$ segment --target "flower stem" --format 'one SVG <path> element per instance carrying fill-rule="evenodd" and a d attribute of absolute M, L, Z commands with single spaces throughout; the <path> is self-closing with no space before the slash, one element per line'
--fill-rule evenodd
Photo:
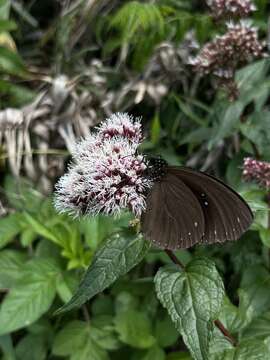
<path fill-rule="evenodd" d="M 222 332 L 225 337 L 231 342 L 233 346 L 236 346 L 237 345 L 237 341 L 236 340 L 229 332 L 225 327 L 220 320 L 219 321 L 218 319 L 214 321 L 214 323 L 218 329 Z"/>
<path fill-rule="evenodd" d="M 226 338 L 229 342 L 230 341 L 233 346 L 235 346 L 237 345 L 237 341 L 236 340 L 225 327 L 220 320 L 218 320 L 218 319 L 214 321 L 215 326 L 219 329 Z M 185 267 L 182 263 L 171 250 L 165 249 L 166 254 L 170 257 L 171 260 L 183 270 L 185 269 Z"/>
<path fill-rule="evenodd" d="M 176 265 L 180 266 L 180 268 L 184 270 L 185 267 L 181 262 L 171 250 L 166 249 L 164 250 L 170 258 Z"/>

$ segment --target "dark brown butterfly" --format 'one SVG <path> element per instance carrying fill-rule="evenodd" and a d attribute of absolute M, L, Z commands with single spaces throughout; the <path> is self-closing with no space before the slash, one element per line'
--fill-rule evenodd
<path fill-rule="evenodd" d="M 199 243 L 203 243 L 207 244 L 224 242 L 228 240 L 237 240 L 248 228 L 252 224 L 253 216 L 251 210 L 245 201 L 233 190 L 221 181 L 210 175 L 184 167 L 178 167 L 168 166 L 164 160 L 160 159 L 149 159 L 150 164 L 147 176 L 149 176 L 154 180 L 154 184 L 147 196 L 146 203 L 146 210 L 141 217 L 142 231 L 146 238 L 150 240 L 160 248 L 174 250 L 180 248 L 187 248 Z"/>

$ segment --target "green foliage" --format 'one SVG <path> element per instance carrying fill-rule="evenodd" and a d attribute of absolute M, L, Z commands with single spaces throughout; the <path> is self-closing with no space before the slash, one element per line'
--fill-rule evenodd
<path fill-rule="evenodd" d="M 115 281 L 120 276 L 125 274 L 142 260 L 149 248 L 149 242 L 146 242 L 141 235 L 136 235 L 124 233 L 114 235 L 107 241 L 105 243 L 97 253 L 90 266 L 86 272 L 82 281 L 77 291 L 71 300 L 64 307 L 60 309 L 60 312 L 69 310 L 75 307 L 81 306 L 81 305 L 94 296 L 105 289 Z"/>
<path fill-rule="evenodd" d="M 134 310 L 130 309 L 130 310 L 125 311 L 118 314 L 115 319 L 115 326 L 116 330 L 119 334 L 120 340 L 125 343 L 133 347 L 138 348 L 142 348 L 142 349 L 151 347 L 155 343 L 155 339 L 151 333 L 151 323 L 144 313 Z"/>
<path fill-rule="evenodd" d="M 1 325 L 0 326 L 0 334 L 2 335 L 29 325 L 35 321 L 44 313 L 48 310 L 51 305 L 56 293 L 56 281 L 59 271 L 52 260 L 39 259 L 41 260 L 32 260 L 25 265 L 22 275 L 18 278 L 17 285 L 12 288 L 1 305 L 0 314 Z"/>
<path fill-rule="evenodd" d="M 270 162 L 269 92 L 270 86 L 270 62 L 267 57 L 251 63 L 237 72 L 236 79 L 239 89 L 239 98 L 232 103 L 208 76 L 201 78 L 185 62 L 199 50 L 183 46 L 183 39 L 193 31 L 200 46 L 224 30 L 223 25 L 214 21 L 208 13 L 204 1 L 176 0 L 136 1 L 79 1 L 73 2 L 0 0 L 0 111 L 12 108 L 19 109 L 43 94 L 30 110 L 31 118 L 23 132 L 18 128 L 3 132 L 0 124 L 0 360 L 91 360 L 189 360 L 194 359 L 217 360 L 268 360 L 270 356 L 270 270 L 269 190 L 243 181 L 242 175 L 243 159 L 249 156 Z M 101 215 L 94 218 L 73 219 L 55 212 L 50 191 L 43 195 L 39 190 L 57 168 L 53 176 L 59 176 L 57 158 L 62 165 L 67 159 L 52 153 L 65 150 L 61 133 L 81 135 L 89 125 L 83 122 L 82 113 L 89 113 L 89 124 L 94 113 L 100 119 L 111 111 L 126 111 L 142 117 L 145 140 L 140 149 L 146 154 L 162 155 L 171 165 L 183 164 L 212 173 L 223 179 L 245 198 L 255 215 L 251 229 L 237 242 L 217 245 L 201 246 L 174 252 L 176 256 L 185 266 L 184 270 L 173 264 L 166 253 L 153 247 L 128 226 L 132 216 L 125 212 L 117 219 Z M 257 10 L 252 16 L 262 39 L 267 37 L 269 0 L 256 0 Z M 68 79 L 67 94 L 64 102 L 58 100 L 58 75 L 65 75 Z M 17 163 L 22 156 L 21 175 L 15 177 L 6 160 L 9 155 Z M 35 173 L 28 167 L 28 131 L 31 135 Z M 215 324 L 217 318 L 235 340 L 235 347 Z M 158 101 L 151 97 L 161 84 L 168 94 Z M 141 90 L 146 92 L 138 105 L 135 100 Z M 5 112 L 1 112 L 0 118 L 5 120 Z M 34 181 L 21 177 L 29 175 Z M 45 158 L 48 166 L 43 170 Z M 53 189 L 55 177 L 50 184 Z"/>
<path fill-rule="evenodd" d="M 156 275 L 155 280 L 157 295 L 164 307 L 166 307 L 171 317 L 182 336 L 186 344 L 189 348 L 194 359 L 207 359 L 211 334 L 213 330 L 213 322 L 217 317 L 221 307 L 224 294 L 224 290 L 222 281 L 213 263 L 206 259 L 198 258 L 189 263 L 184 272 L 177 266 L 168 266 L 160 269 Z"/>

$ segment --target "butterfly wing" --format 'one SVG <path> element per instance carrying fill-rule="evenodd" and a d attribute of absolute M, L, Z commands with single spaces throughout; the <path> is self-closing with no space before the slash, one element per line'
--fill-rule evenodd
<path fill-rule="evenodd" d="M 142 231 L 146 238 L 150 240 L 161 248 L 174 250 L 178 248 L 187 248 L 201 241 L 205 228 L 203 211 L 198 201 L 192 192 L 177 175 L 168 172 L 160 182 L 156 182 L 148 195 L 146 201 L 147 205 L 146 210 L 141 219 Z"/>
<path fill-rule="evenodd" d="M 248 205 L 235 191 L 219 180 L 211 176 L 201 172 L 195 171 L 191 169 L 182 167 L 169 167 L 168 171 L 182 181 L 192 192 L 200 203 L 204 214 L 205 224 L 205 230 L 202 242 L 208 243 L 223 242 L 229 240 L 237 240 L 248 228 L 251 224 L 253 219 L 253 215 Z"/>

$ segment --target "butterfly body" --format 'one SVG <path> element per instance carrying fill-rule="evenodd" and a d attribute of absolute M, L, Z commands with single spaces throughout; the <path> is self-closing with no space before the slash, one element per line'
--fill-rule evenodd
<path fill-rule="evenodd" d="M 181 248 L 187 248 L 199 243 L 219 243 L 231 240 L 237 240 L 248 228 L 252 222 L 253 215 L 248 205 L 235 191 L 219 180 L 214 177 L 207 174 L 184 167 L 177 167 L 169 166 L 163 159 L 150 159 L 149 164 L 150 164 L 147 176 L 151 176 L 154 184 L 147 195 L 146 204 L 146 210 L 141 217 L 142 231 L 145 237 L 161 248 L 174 250 Z"/>

